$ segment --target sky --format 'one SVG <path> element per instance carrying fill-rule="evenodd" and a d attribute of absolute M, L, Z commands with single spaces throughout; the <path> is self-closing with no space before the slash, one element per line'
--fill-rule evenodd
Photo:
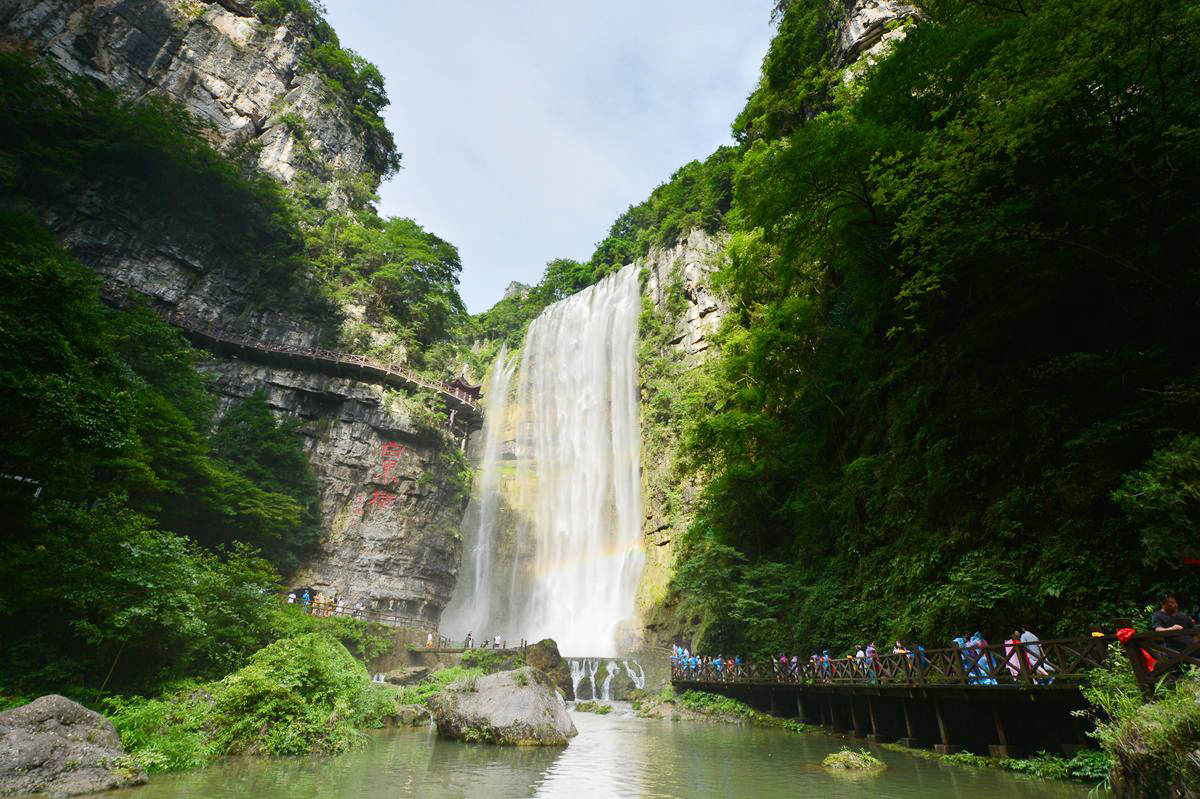
<path fill-rule="evenodd" d="M 403 156 L 401 171 L 381 187 L 379 209 L 384 216 L 406 216 L 458 247 L 462 263 L 459 291 L 470 313 L 486 310 L 500 300 L 509 282 L 537 283 L 548 260 L 561 257 L 587 260 L 618 215 L 643 199 L 679 167 L 731 142 L 730 126 L 756 84 L 773 29 L 770 23 L 772 0 L 461 0 L 449 2 L 402 0 L 325 0 L 327 16 L 343 44 L 379 66 L 391 103 L 383 114 Z"/>

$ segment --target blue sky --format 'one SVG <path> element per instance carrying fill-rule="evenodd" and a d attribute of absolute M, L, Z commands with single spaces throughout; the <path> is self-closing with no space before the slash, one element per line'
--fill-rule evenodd
<path fill-rule="evenodd" d="M 381 214 L 408 217 L 459 247 L 463 265 L 459 291 L 472 314 L 498 302 L 510 280 L 537 283 L 546 261 L 559 256 L 586 260 L 618 214 L 643 199 L 678 167 L 731 141 L 729 126 L 754 87 L 772 31 L 770 0 L 606 0 L 602 3 L 462 0 L 456 3 L 402 0 L 326 0 L 327 16 L 343 44 L 380 66 L 391 102 L 384 115 L 403 155 L 403 170 L 381 188 Z"/>

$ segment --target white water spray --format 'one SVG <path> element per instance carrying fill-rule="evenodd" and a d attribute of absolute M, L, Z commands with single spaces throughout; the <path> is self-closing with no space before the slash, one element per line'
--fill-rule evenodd
<path fill-rule="evenodd" d="M 502 345 L 485 381 L 486 388 L 482 450 L 471 499 L 464 515 L 464 537 L 467 548 L 453 599 L 442 615 L 442 626 L 457 637 L 464 638 L 469 631 L 478 640 L 488 640 L 495 630 L 506 629 L 505 619 L 498 618 L 494 601 L 499 589 L 507 587 L 508 574 L 499 574 L 495 560 L 499 530 L 500 489 L 504 440 L 511 382 L 516 368 L 516 359 L 509 356 L 507 346 Z"/>
<path fill-rule="evenodd" d="M 523 600 L 514 616 L 532 640 L 553 636 L 562 652 L 616 655 L 616 625 L 632 614 L 634 596 L 644 562 L 641 541 L 636 341 L 641 302 L 637 266 L 630 265 L 599 283 L 546 309 L 532 324 L 526 336 L 517 393 L 518 421 L 516 446 L 519 468 L 528 469 L 528 479 L 522 480 L 521 508 L 529 515 L 518 536 L 518 558 L 527 561 L 528 571 L 513 582 L 514 593 Z"/>
<path fill-rule="evenodd" d="M 529 327 L 522 351 L 514 401 L 510 402 L 514 365 L 505 357 L 498 358 L 489 375 L 482 454 L 473 496 L 463 527 L 467 553 L 455 597 L 443 617 L 443 627 L 453 635 L 502 629 L 510 639 L 555 638 L 562 653 L 615 656 L 617 624 L 630 617 L 644 561 L 642 552 L 636 345 L 641 299 L 637 266 L 629 266 L 577 294 L 548 307 Z M 502 472 L 506 433 L 513 441 L 509 471 Z"/>

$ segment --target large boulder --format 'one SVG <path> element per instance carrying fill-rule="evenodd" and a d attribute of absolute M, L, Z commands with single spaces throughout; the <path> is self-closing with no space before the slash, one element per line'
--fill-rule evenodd
<path fill-rule="evenodd" d="M 524 654 L 524 659 L 526 664 L 545 673 L 562 692 L 565 699 L 573 702 L 575 698 L 572 677 L 569 663 L 562 658 L 556 643 L 553 639 L 547 638 L 526 647 Z"/>
<path fill-rule="evenodd" d="M 450 685 L 432 701 L 435 722 L 440 735 L 468 741 L 515 745 L 546 746 L 562 746 L 578 733 L 550 678 L 538 669 L 526 666 L 516 670 L 502 672 Z"/>
<path fill-rule="evenodd" d="M 6 796 L 41 792 L 59 796 L 70 796 L 141 784 L 147 780 L 144 772 L 127 758 L 115 726 L 103 716 L 59 695 L 47 695 L 21 707 L 0 713 L 0 795 Z"/>

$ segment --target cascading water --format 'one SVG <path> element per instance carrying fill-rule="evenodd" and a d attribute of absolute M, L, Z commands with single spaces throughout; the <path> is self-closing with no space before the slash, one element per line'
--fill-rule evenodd
<path fill-rule="evenodd" d="M 529 565 L 526 574 L 514 572 L 513 595 L 520 603 L 514 616 L 531 638 L 554 637 L 563 653 L 616 655 L 616 625 L 632 613 L 635 592 L 644 562 L 641 541 L 636 341 L 641 302 L 637 267 L 631 264 L 597 284 L 548 308 L 532 324 L 526 336 L 516 402 L 521 414 L 516 433 L 517 467 L 529 469 L 529 479 L 522 481 L 522 507 L 529 515 L 518 536 L 518 557 Z"/>
<path fill-rule="evenodd" d="M 503 344 L 485 380 L 486 387 L 482 454 L 478 462 L 474 490 L 464 517 L 464 536 L 468 547 L 452 601 L 447 607 L 442 618 L 443 627 L 462 639 L 469 632 L 478 640 L 486 641 L 493 632 L 504 627 L 503 620 L 497 619 L 494 606 L 497 593 L 497 579 L 506 585 L 507 575 L 499 576 L 494 558 L 497 542 L 503 449 L 511 383 L 517 362 Z"/>
<path fill-rule="evenodd" d="M 492 368 L 486 406 L 483 451 L 472 506 L 464 532 L 468 554 L 456 596 L 444 617 L 444 630 L 457 637 L 471 631 L 503 632 L 509 639 L 554 637 L 562 653 L 615 656 L 617 624 L 632 615 L 635 593 L 644 562 L 641 539 L 636 343 L 641 300 L 637 266 L 630 265 L 600 282 L 547 308 L 531 325 L 525 337 L 514 401 L 510 404 L 511 363 L 501 357 Z M 505 431 L 511 431 L 513 470 L 503 481 L 499 476 Z M 497 508 L 511 510 L 498 521 Z"/>
<path fill-rule="evenodd" d="M 642 690 L 645 686 L 645 671 L 637 661 L 624 660 L 624 666 L 625 670 L 637 690 Z M 629 665 L 632 661 L 633 668 Z"/>
<path fill-rule="evenodd" d="M 620 673 L 621 669 L 620 665 L 615 661 L 608 661 L 606 667 L 607 675 L 602 684 L 601 689 L 601 699 L 605 701 L 612 701 L 612 692 L 611 687 L 614 676 Z"/>

